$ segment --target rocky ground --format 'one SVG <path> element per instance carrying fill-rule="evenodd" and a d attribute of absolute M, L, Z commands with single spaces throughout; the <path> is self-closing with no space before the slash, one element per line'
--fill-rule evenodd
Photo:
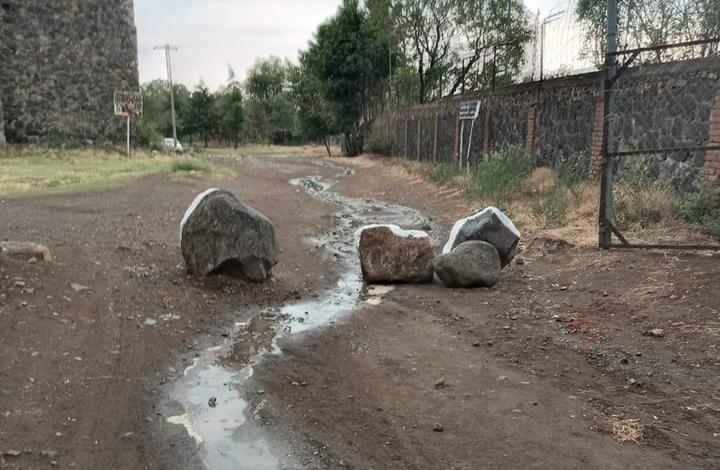
<path fill-rule="evenodd" d="M 647 252 L 603 252 L 531 232 L 522 248 L 521 263 L 508 266 L 494 289 L 449 290 L 439 286 L 401 286 L 360 304 L 345 320 L 279 343 L 284 354 L 266 357 L 245 390 L 257 424 L 289 458 L 288 468 L 422 469 L 593 468 L 718 468 L 720 464 L 720 257 L 707 253 Z M 335 283 L 345 269 L 304 240 L 334 230 L 337 207 L 287 183 L 290 179 L 306 175 L 336 176 L 338 170 L 306 160 L 253 159 L 231 164 L 239 175 L 231 181 L 194 180 L 188 184 L 154 176 L 108 192 L 4 199 L 0 204 L 1 239 L 38 241 L 50 247 L 55 259 L 47 264 L 0 256 L 0 469 L 71 468 L 87 469 L 203 468 L 195 444 L 180 426 L 167 425 L 164 405 L 175 381 L 203 350 L 226 337 L 235 344 L 225 361 L 239 368 L 260 348 L 269 346 L 275 321 L 257 315 L 283 303 L 307 300 Z M 186 276 L 179 250 L 179 221 L 195 193 L 220 184 L 273 219 L 283 252 L 272 281 L 261 286 L 220 278 L 199 281 Z M 355 174 L 342 177 L 334 189 L 348 196 L 377 199 L 419 209 L 443 229 L 472 209 L 461 199 L 391 170 L 380 160 L 335 161 L 354 168 Z M 234 336 L 237 321 L 249 321 L 251 344 Z"/>

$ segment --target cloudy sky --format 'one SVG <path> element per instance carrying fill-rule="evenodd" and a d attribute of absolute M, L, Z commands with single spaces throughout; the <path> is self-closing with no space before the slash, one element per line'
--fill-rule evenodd
<path fill-rule="evenodd" d="M 188 86 L 195 86 L 201 79 L 213 90 L 226 81 L 229 64 L 242 80 L 245 71 L 259 57 L 274 55 L 296 61 L 299 50 L 304 49 L 318 25 L 336 11 L 342 0 L 135 0 L 136 20 L 138 31 L 141 82 L 166 77 L 164 55 L 159 51 L 153 51 L 154 46 L 168 42 L 179 47 L 179 51 L 173 53 L 173 69 L 175 80 Z M 524 0 L 531 11 L 541 10 L 545 14 L 553 8 L 563 9 L 568 0 Z"/>

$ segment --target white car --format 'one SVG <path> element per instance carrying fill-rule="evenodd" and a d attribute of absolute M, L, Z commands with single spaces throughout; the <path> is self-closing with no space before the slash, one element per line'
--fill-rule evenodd
<path fill-rule="evenodd" d="M 168 150 L 172 150 L 178 152 L 182 152 L 185 150 L 184 149 L 182 145 L 178 140 L 174 140 L 173 138 L 164 138 L 161 143 L 162 147 Z"/>

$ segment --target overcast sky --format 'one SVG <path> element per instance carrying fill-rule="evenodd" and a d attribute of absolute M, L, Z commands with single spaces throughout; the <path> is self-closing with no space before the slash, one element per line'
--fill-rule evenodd
<path fill-rule="evenodd" d="M 211 89 L 215 89 L 226 81 L 228 73 L 228 64 L 232 66 L 240 79 L 244 78 L 244 72 L 258 58 L 274 55 L 296 61 L 299 50 L 304 49 L 320 23 L 335 13 L 342 0 L 135 0 L 136 18 L 138 33 L 140 73 L 141 82 L 166 77 L 164 57 L 161 52 L 153 50 L 154 46 L 168 42 L 179 47 L 179 51 L 173 53 L 173 70 L 175 81 L 190 87 L 195 85 L 202 79 Z M 562 10 L 569 0 L 525 0 L 526 5 L 533 12 L 539 9 L 545 14 L 555 6 Z"/>

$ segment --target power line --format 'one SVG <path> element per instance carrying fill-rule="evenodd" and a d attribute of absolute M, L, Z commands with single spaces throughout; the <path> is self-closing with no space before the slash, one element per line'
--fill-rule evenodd
<path fill-rule="evenodd" d="M 159 45 L 154 47 L 154 50 L 164 50 L 166 59 L 167 75 L 170 89 L 171 107 L 171 113 L 173 132 L 173 148 L 177 150 L 177 135 L 176 118 L 174 98 L 174 89 L 172 75 L 171 55 L 171 51 L 178 51 L 179 48 L 168 43 L 164 45 Z"/>

